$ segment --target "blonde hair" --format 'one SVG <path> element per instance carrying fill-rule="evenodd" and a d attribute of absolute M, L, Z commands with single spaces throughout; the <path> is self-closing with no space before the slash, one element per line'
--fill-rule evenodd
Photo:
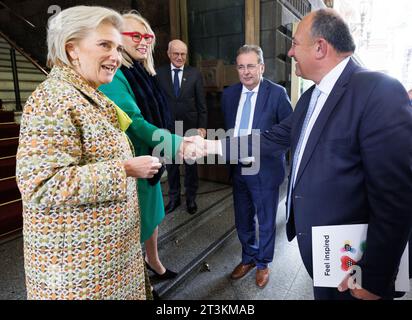
<path fill-rule="evenodd" d="M 47 66 L 51 68 L 54 65 L 59 65 L 64 64 L 71 66 L 72 64 L 66 51 L 66 44 L 71 41 L 77 41 L 85 38 L 89 32 L 94 30 L 104 23 L 109 23 L 120 32 L 122 29 L 123 21 L 121 15 L 117 12 L 111 9 L 97 6 L 75 6 L 62 11 L 51 19 L 48 24 L 47 39 L 48 50 L 47 61 Z"/>
<path fill-rule="evenodd" d="M 132 10 L 122 15 L 123 19 L 132 19 L 142 24 L 146 29 L 146 31 L 154 36 L 153 42 L 149 47 L 147 58 L 143 62 L 144 67 L 149 74 L 153 76 L 156 75 L 156 71 L 155 71 L 153 54 L 156 41 L 156 37 L 149 23 L 137 10 Z M 122 64 L 129 68 L 131 68 L 133 64 L 132 58 L 127 54 L 123 54 Z"/>

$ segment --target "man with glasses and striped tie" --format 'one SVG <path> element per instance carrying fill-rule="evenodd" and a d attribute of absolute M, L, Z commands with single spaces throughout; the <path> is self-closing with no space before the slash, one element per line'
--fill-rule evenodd
<path fill-rule="evenodd" d="M 242 245 L 242 254 L 241 263 L 237 265 L 231 274 L 231 279 L 240 279 L 256 266 L 256 283 L 258 287 L 263 288 L 269 280 L 269 271 L 268 264 L 272 262 L 274 254 L 276 219 L 279 191 L 279 186 L 284 179 L 285 154 L 275 155 L 272 151 L 261 155 L 261 160 L 255 173 L 244 169 L 252 165 L 250 160 L 246 158 L 241 160 L 239 164 L 231 166 L 236 227 L 239 239 Z M 263 52 L 260 47 L 253 45 L 245 45 L 238 50 L 237 57 L 237 68 L 240 82 L 225 89 L 223 93 L 221 102 L 226 131 L 232 129 L 234 137 L 250 134 L 252 130 L 267 130 L 287 117 L 292 111 L 291 105 L 285 89 L 268 80 L 263 78 L 264 68 Z M 257 238 L 255 223 L 256 219 L 259 229 Z"/>

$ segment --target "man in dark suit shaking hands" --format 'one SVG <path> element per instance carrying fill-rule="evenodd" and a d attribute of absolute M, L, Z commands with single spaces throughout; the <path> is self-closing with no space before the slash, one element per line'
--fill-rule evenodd
<path fill-rule="evenodd" d="M 338 289 L 314 287 L 314 299 L 390 299 L 394 297 L 394 284 L 401 256 L 411 233 L 412 216 L 412 110 L 406 90 L 400 82 L 382 73 L 369 71 L 359 66 L 352 58 L 355 46 L 347 25 L 337 13 L 330 9 L 322 9 L 306 15 L 297 27 L 288 55 L 296 61 L 296 74 L 316 83 L 301 96 L 292 115 L 260 136 L 260 153 L 291 148 L 292 166 L 289 182 L 287 209 L 287 236 L 291 241 L 296 235 L 301 256 L 309 275 L 313 275 L 312 254 L 312 226 L 341 225 L 368 223 L 365 252 L 357 265 L 361 271 L 361 281 L 358 288 L 350 289 L 344 279 Z M 221 153 L 219 143 L 206 140 L 207 152 L 212 153 Z M 225 159 L 231 158 L 229 144 L 223 150 Z M 241 141 L 252 146 L 250 136 Z"/>
<path fill-rule="evenodd" d="M 187 47 L 185 43 L 179 40 L 173 40 L 169 43 L 167 55 L 172 63 L 161 67 L 157 70 L 157 76 L 160 84 L 166 96 L 170 108 L 174 117 L 174 121 L 183 121 L 183 134 L 190 129 L 197 129 L 197 133 L 205 138 L 207 123 L 207 109 L 205 99 L 201 74 L 197 69 L 190 66 L 185 65 L 187 57 Z M 184 181 L 187 210 L 189 214 L 194 214 L 197 210 L 197 206 L 195 200 L 198 187 L 198 182 L 197 163 L 191 163 L 189 164 L 185 162 L 185 176 Z M 166 213 L 170 213 L 176 209 L 181 203 L 180 194 L 180 181 L 179 164 L 171 164 L 167 165 L 169 189 L 169 202 L 165 208 Z"/>
<path fill-rule="evenodd" d="M 266 285 L 269 279 L 269 269 L 268 264 L 273 260 L 275 240 L 276 219 L 279 191 L 279 186 L 283 181 L 285 173 L 285 161 L 284 154 L 276 155 L 272 152 L 260 156 L 261 160 L 256 173 L 245 168 L 252 168 L 249 159 L 242 159 L 239 164 L 231 166 L 231 174 L 233 185 L 233 192 L 236 226 L 239 239 L 242 245 L 242 259 L 231 274 L 231 279 L 240 279 L 256 266 L 256 285 L 262 288 Z M 287 117 L 292 111 L 291 105 L 285 89 L 262 77 L 265 69 L 262 49 L 255 45 L 245 45 L 237 51 L 237 69 L 240 82 L 225 89 L 223 93 L 221 105 L 224 117 L 225 130 L 233 129 L 233 136 L 249 135 L 252 130 L 258 129 L 262 131 L 267 130 Z M 256 228 L 255 217 L 259 226 L 258 237 L 256 235 Z"/>

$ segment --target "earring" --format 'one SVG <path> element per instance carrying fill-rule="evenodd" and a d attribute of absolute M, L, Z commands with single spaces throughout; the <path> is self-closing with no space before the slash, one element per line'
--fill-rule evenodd
<path fill-rule="evenodd" d="M 79 59 L 76 59 L 72 61 L 72 65 L 77 67 L 78 66 L 80 65 Z"/>

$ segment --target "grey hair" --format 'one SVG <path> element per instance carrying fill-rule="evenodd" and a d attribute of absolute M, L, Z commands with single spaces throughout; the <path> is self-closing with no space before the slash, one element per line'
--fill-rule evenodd
<path fill-rule="evenodd" d="M 153 54 L 156 41 L 156 37 L 149 23 L 137 10 L 132 10 L 122 15 L 123 19 L 132 19 L 140 23 L 145 27 L 147 32 L 153 35 L 154 37 L 153 41 L 149 47 L 147 58 L 143 62 L 144 67 L 149 74 L 153 76 L 156 75 L 156 71 L 155 71 Z M 129 68 L 132 67 L 133 63 L 132 58 L 128 54 L 124 54 L 122 60 L 122 64 Z"/>
<path fill-rule="evenodd" d="M 65 64 L 71 66 L 72 64 L 66 51 L 66 44 L 71 41 L 76 41 L 84 39 L 90 31 L 94 30 L 104 23 L 109 23 L 120 32 L 122 28 L 122 18 L 120 14 L 112 9 L 96 6 L 75 6 L 62 11 L 51 19 L 48 24 L 47 37 L 48 52 L 47 57 L 47 66 L 51 68 L 55 65 Z"/>
<path fill-rule="evenodd" d="M 238 49 L 237 53 L 237 57 L 238 56 L 242 54 L 246 54 L 252 52 L 253 52 L 257 55 L 259 64 L 264 64 L 263 52 L 261 48 L 262 47 L 260 47 L 256 45 L 250 45 L 246 44 L 244 45 Z"/>
<path fill-rule="evenodd" d="M 321 9 L 315 12 L 311 28 L 311 34 L 313 38 L 320 37 L 324 38 L 327 42 L 331 44 L 335 50 L 339 53 L 343 53 L 354 52 L 356 48 L 354 41 L 347 24 L 334 10 L 330 9 Z"/>
<path fill-rule="evenodd" d="M 186 43 L 179 39 L 174 39 L 170 41 L 169 40 L 167 52 L 170 53 L 172 49 L 174 41 L 175 42 L 179 42 L 185 46 L 186 50 L 188 50 L 187 45 Z"/>

